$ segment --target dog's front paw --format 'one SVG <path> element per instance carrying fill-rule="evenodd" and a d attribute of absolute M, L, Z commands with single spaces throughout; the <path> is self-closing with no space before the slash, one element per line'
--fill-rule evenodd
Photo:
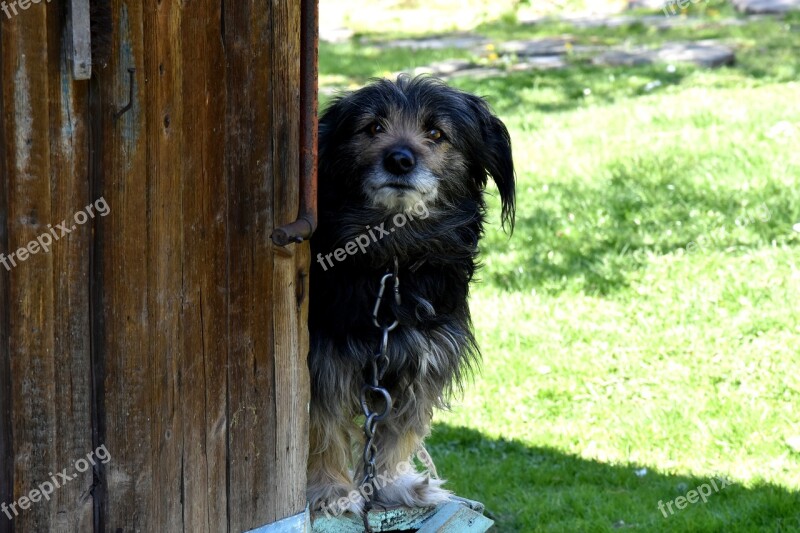
<path fill-rule="evenodd" d="M 402 506 L 411 507 L 433 507 L 449 500 L 452 493 L 442 487 L 444 480 L 432 479 L 426 475 L 415 473 L 404 474 L 382 488 L 377 495 L 376 500 L 386 507 Z"/>
<path fill-rule="evenodd" d="M 311 511 L 317 513 L 321 513 L 328 517 L 340 516 L 346 512 L 351 512 L 355 514 L 361 514 L 364 507 L 364 500 L 362 496 L 352 485 L 336 484 L 328 484 L 319 486 L 309 487 L 307 494 Z"/>

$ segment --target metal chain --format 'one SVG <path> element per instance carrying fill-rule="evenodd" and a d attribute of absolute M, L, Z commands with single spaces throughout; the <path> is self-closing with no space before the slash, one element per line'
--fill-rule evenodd
<path fill-rule="evenodd" d="M 364 476 L 361 487 L 373 484 L 376 474 L 376 460 L 378 451 L 375 441 L 377 434 L 378 424 L 386 418 L 391 412 L 393 401 L 388 390 L 380 385 L 390 363 L 388 352 L 389 333 L 400 324 L 396 316 L 390 324 L 380 324 L 379 314 L 389 280 L 393 280 L 394 301 L 398 306 L 402 303 L 399 290 L 400 282 L 398 274 L 398 261 L 395 256 L 393 270 L 389 270 L 381 279 L 378 293 L 372 315 L 374 326 L 382 331 L 382 337 L 380 348 L 370 359 L 370 376 L 366 383 L 362 386 L 360 396 L 361 406 L 365 416 L 364 428 L 365 442 L 363 455 L 364 465 Z M 370 533 L 374 532 L 369 523 L 368 514 L 372 507 L 372 502 L 370 498 L 365 503 L 363 517 L 365 532 Z M 369 396 L 375 397 L 376 401 L 381 404 L 379 409 L 374 410 L 370 407 Z"/>

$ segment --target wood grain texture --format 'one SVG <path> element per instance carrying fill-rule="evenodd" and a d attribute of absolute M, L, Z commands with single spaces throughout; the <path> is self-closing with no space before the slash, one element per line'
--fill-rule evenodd
<path fill-rule="evenodd" d="M 224 6 L 225 31 L 223 39 L 227 55 L 227 78 L 228 112 L 226 118 L 226 164 L 228 176 L 229 330 L 228 364 L 229 462 L 229 526 L 231 531 L 248 530 L 279 518 L 277 500 L 286 496 L 276 491 L 276 425 L 267 423 L 275 414 L 275 388 L 273 307 L 262 305 L 264 301 L 274 301 L 272 251 L 268 242 L 268 229 L 273 219 L 273 188 L 268 185 L 272 170 L 270 163 L 273 153 L 273 78 L 277 75 L 272 68 L 270 48 L 257 46 L 262 38 L 274 42 L 272 18 L 275 2 L 226 2 Z M 262 522 L 253 517 L 269 517 Z"/>
<path fill-rule="evenodd" d="M 73 463 L 91 451 L 91 398 L 88 302 L 85 289 L 88 262 L 82 252 L 88 247 L 92 228 L 78 224 L 70 233 L 48 244 L 48 250 L 43 251 L 43 241 L 30 245 L 37 237 L 50 234 L 49 228 L 65 220 L 71 229 L 75 212 L 83 209 L 89 200 L 86 176 L 87 154 L 86 89 L 72 85 L 66 56 L 58 52 L 63 28 L 62 12 L 55 6 L 42 5 L 4 23 L 0 32 L 2 94 L 2 161 L 4 194 L 2 199 L 4 252 L 10 269 L 4 268 L 3 285 L 6 315 L 0 320 L 3 344 L 0 366 L 3 384 L 0 447 L 2 476 L 14 484 L 2 483 L 0 502 L 11 503 L 32 495 L 42 482 L 51 480 L 52 472 L 66 471 L 75 478 L 51 495 L 46 506 L 34 501 L 13 520 L 18 531 L 33 530 L 70 531 L 92 526 L 92 471 L 76 472 Z M 11 523 L 1 516 L 0 530 L 11 530 Z M 25 246 L 36 253 L 18 251 Z"/>
<path fill-rule="evenodd" d="M 12 428 L 12 418 L 10 357 L 9 348 L 10 320 L 11 314 L 9 288 L 9 271 L 3 267 L 0 271 L 0 502 L 13 502 L 13 476 L 14 472 L 13 463 L 14 454 Z M 6 84 L 0 84 L 0 178 L 2 182 L 0 186 L 0 254 L 8 255 L 8 177 L 11 171 L 7 153 L 12 150 L 9 138 L 9 119 L 8 106 L 14 99 L 8 100 L 6 96 Z M 0 23 L 0 80 L 4 79 L 7 60 L 4 60 L 9 30 L 8 25 Z M 13 523 L 0 517 L 0 533 L 11 533 Z"/>
<path fill-rule="evenodd" d="M 90 11 L 90 0 L 67 0 L 67 12 L 68 16 L 67 27 L 68 34 L 67 38 L 69 63 L 71 64 L 73 78 L 77 80 L 87 80 L 91 78 L 92 68 L 90 26 L 91 28 Z"/>
<path fill-rule="evenodd" d="M 182 375 L 184 404 L 181 415 L 183 428 L 184 499 L 187 503 L 184 513 L 184 526 L 187 531 L 208 532 L 225 531 L 227 527 L 227 385 L 228 346 L 226 218 L 227 209 L 224 149 L 226 94 L 223 44 L 221 34 L 221 3 L 203 0 L 186 5 L 181 24 L 182 78 L 179 90 L 183 96 L 182 116 L 183 132 L 181 153 L 185 154 L 182 167 L 185 244 L 183 262 L 183 348 L 186 355 Z"/>
<path fill-rule="evenodd" d="M 303 267 L 308 261 L 310 253 L 305 246 L 290 246 L 286 248 L 273 247 L 273 330 L 284 333 L 275 337 L 275 402 L 276 492 L 289 495 L 286 499 L 278 502 L 277 517 L 290 516 L 298 512 L 295 502 L 305 500 L 306 476 L 296 476 L 297 471 L 305 472 L 307 453 L 306 439 L 298 443 L 297 434 L 308 435 L 307 418 L 310 391 L 305 385 L 309 382 L 306 358 L 297 356 L 308 352 L 306 324 L 307 318 L 300 304 L 306 295 L 308 277 Z M 274 71 L 282 75 L 273 76 L 273 131 L 272 174 L 275 178 L 273 195 L 274 213 L 272 222 L 275 227 L 292 222 L 297 218 L 300 192 L 294 184 L 299 182 L 300 156 L 299 144 L 291 140 L 300 138 L 299 124 L 297 118 L 285 113 L 285 109 L 299 109 L 300 103 L 300 12 L 300 2 L 278 2 L 273 5 L 273 31 L 272 62 Z"/>
<path fill-rule="evenodd" d="M 102 522 L 108 531 L 157 531 L 162 501 L 157 509 L 153 502 L 161 488 L 154 485 L 153 472 L 156 468 L 169 466 L 153 464 L 159 442 L 153 435 L 154 416 L 160 415 L 162 396 L 154 389 L 159 377 L 153 374 L 163 355 L 151 353 L 157 332 L 152 314 L 148 267 L 152 260 L 148 253 L 148 237 L 157 228 L 149 221 L 150 179 L 148 164 L 148 140 L 144 51 L 143 7 L 141 2 L 132 0 L 114 2 L 115 36 L 111 61 L 100 79 L 99 88 L 102 105 L 92 119 L 94 127 L 99 129 L 103 145 L 94 146 L 100 162 L 99 189 L 113 212 L 100 221 L 99 245 L 103 252 L 95 265 L 103 280 L 98 288 L 101 305 L 93 309 L 95 324 L 102 324 L 101 341 L 95 347 L 95 362 L 102 360 L 102 389 L 97 392 L 103 396 L 104 411 L 100 415 L 105 423 L 99 439 L 105 443 L 114 459 L 106 465 L 105 478 L 106 482 Z M 128 68 L 135 68 L 133 107 L 115 121 L 112 114 L 127 103 L 129 91 Z"/>
<path fill-rule="evenodd" d="M 184 499 L 182 489 L 184 482 L 183 448 L 191 444 L 185 440 L 182 423 L 182 411 L 185 404 L 194 405 L 192 391 L 186 388 L 182 372 L 190 355 L 183 350 L 182 320 L 184 243 L 183 186 L 183 114 L 181 78 L 184 67 L 180 33 L 182 10 L 178 2 L 143 3 L 143 68 L 140 77 L 146 83 L 141 102 L 146 117 L 147 199 L 148 232 L 146 241 L 148 314 L 151 318 L 148 355 L 151 365 L 150 382 L 146 384 L 152 404 L 148 419 L 150 427 L 152 472 L 151 519 L 154 526 L 166 531 L 183 531 Z M 184 155 L 191 156 L 195 150 L 190 150 Z"/>
<path fill-rule="evenodd" d="M 53 344 L 53 296 L 52 255 L 28 257 L 24 263 L 19 257 L 9 260 L 13 266 L 9 274 L 9 293 L 12 309 L 9 327 L 9 350 L 11 375 L 12 433 L 14 437 L 14 499 L 22 498 L 42 479 L 48 478 L 48 466 L 55 463 L 54 441 L 56 437 Z M 11 87 L 4 87 L 6 107 L 6 136 L 14 150 L 7 150 L 9 174 L 7 183 L 8 197 L 8 245 L 10 254 L 19 254 L 18 250 L 41 233 L 51 221 L 50 160 L 47 71 L 41 67 L 48 62 L 46 39 L 46 13 L 38 9 L 13 20 L 13 27 L 4 33 L 4 78 L 11 77 Z M 49 507 L 35 506 L 14 519 L 20 529 L 43 530 L 54 518 Z"/>
<path fill-rule="evenodd" d="M 54 224 L 63 220 L 77 227 L 52 246 L 53 312 L 53 346 L 56 437 L 52 443 L 55 453 L 49 471 L 56 472 L 68 467 L 72 470 L 76 461 L 85 457 L 95 449 L 92 438 L 92 398 L 89 294 L 87 284 L 89 278 L 90 250 L 94 223 L 101 215 L 93 207 L 96 200 L 91 194 L 88 177 L 89 157 L 88 86 L 84 83 L 72 83 L 69 59 L 58 52 L 63 32 L 63 20 L 58 9 L 47 9 L 47 44 L 49 59 L 47 67 L 49 110 L 49 122 L 51 210 L 50 221 Z M 83 473 L 74 471 L 76 478 L 54 492 L 50 506 L 55 514 L 55 524 L 50 530 L 60 532 L 85 531 L 91 529 L 93 520 L 94 467 Z M 88 215 L 83 225 L 75 218 L 79 211 Z"/>
<path fill-rule="evenodd" d="M 185 2 L 114 0 L 111 62 L 87 83 L 72 79 L 61 7 L 36 5 L 0 28 L 1 143 L 0 248 L 7 254 L 101 198 L 111 211 L 77 227 L 48 253 L 33 256 L 9 272 L 0 266 L 0 502 L 15 500 L 103 444 L 111 457 L 10 522 L 0 515 L 0 531 L 146 531 L 239 532 L 304 511 L 308 414 L 307 337 L 308 245 L 275 248 L 268 237 L 273 227 L 296 218 L 299 198 L 299 1 Z M 129 68 L 135 68 L 132 107 L 118 118 L 114 114 L 129 101 Z"/>

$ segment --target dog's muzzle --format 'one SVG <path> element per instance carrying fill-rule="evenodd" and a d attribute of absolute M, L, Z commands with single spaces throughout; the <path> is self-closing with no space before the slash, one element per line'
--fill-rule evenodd
<path fill-rule="evenodd" d="M 397 147 L 399 148 L 394 148 L 384 157 L 383 166 L 386 171 L 397 176 L 403 176 L 414 170 L 416 164 L 416 160 L 411 150 L 405 147 Z"/>
<path fill-rule="evenodd" d="M 368 175 L 364 183 L 364 190 L 374 205 L 381 205 L 393 211 L 407 211 L 422 202 L 426 203 L 434 201 L 438 192 L 437 179 L 409 147 L 403 144 L 399 144 L 389 148 Z"/>

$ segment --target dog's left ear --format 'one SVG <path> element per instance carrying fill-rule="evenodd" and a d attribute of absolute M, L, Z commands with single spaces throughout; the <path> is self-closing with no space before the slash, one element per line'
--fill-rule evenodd
<path fill-rule="evenodd" d="M 481 185 L 485 185 L 485 176 L 489 175 L 495 182 L 499 191 L 502 205 L 501 217 L 503 228 L 513 233 L 515 221 L 515 177 L 510 136 L 504 123 L 494 115 L 485 100 L 477 96 L 469 95 L 470 104 L 480 125 L 482 144 L 478 147 L 476 153 L 480 159 L 477 163 L 482 165 L 484 174 Z"/>

